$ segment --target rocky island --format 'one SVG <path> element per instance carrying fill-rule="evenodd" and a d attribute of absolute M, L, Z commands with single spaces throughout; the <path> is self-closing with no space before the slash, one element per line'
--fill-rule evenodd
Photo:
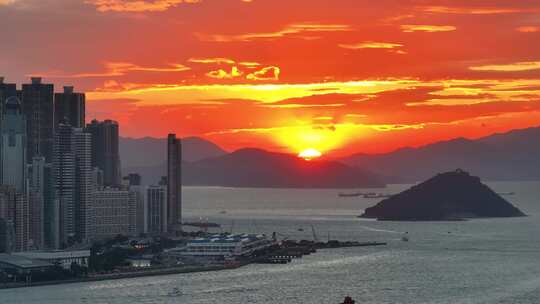
<path fill-rule="evenodd" d="M 526 216 L 525 214 L 481 182 L 480 178 L 473 176 L 466 172 L 459 169 L 455 171 L 439 174 L 434 177 L 407 190 L 382 201 L 375 206 L 366 209 L 361 218 L 374 218 L 380 220 L 405 221 L 430 221 L 461 220 L 473 218 L 512 217 Z"/>

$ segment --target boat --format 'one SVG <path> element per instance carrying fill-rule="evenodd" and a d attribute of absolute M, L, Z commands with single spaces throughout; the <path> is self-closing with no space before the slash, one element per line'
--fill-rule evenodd
<path fill-rule="evenodd" d="M 357 192 L 359 193 L 339 193 L 338 196 L 341 197 L 358 197 L 364 195 L 364 193 L 363 193 Z"/>
<path fill-rule="evenodd" d="M 183 295 L 183 293 L 179 288 L 175 287 L 172 291 L 168 293 L 169 298 L 170 297 L 174 297 L 181 296 Z"/>
<path fill-rule="evenodd" d="M 405 232 L 401 239 L 403 242 L 408 242 L 409 240 L 408 232 Z"/>
<path fill-rule="evenodd" d="M 392 196 L 388 194 L 384 194 L 368 193 L 366 195 L 365 193 L 363 197 L 367 199 L 380 198 L 387 198 Z"/>

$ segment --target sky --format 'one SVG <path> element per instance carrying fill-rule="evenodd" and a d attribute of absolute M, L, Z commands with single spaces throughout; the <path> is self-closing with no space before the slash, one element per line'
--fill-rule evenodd
<path fill-rule="evenodd" d="M 8 82 L 27 83 L 30 76 L 41 76 L 59 92 L 65 84 L 87 93 L 87 119 L 113 119 L 119 121 L 122 137 L 164 137 L 169 133 L 206 138 L 231 151 L 245 146 L 295 154 L 311 147 L 333 158 L 355 153 L 384 153 L 406 146 L 418 146 L 459 137 L 476 138 L 499 132 L 540 125 L 540 2 L 536 0 L 451 0 L 79 0 L 0 0 L 0 73 Z"/>

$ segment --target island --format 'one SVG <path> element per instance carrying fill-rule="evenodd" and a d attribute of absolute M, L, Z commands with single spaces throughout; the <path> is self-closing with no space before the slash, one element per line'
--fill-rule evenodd
<path fill-rule="evenodd" d="M 438 221 L 461 220 L 476 218 L 516 217 L 525 216 L 523 212 L 482 183 L 479 177 L 472 176 L 467 172 L 459 169 L 451 172 L 442 173 L 401 193 L 394 195 L 367 209 L 360 217 L 392 221 Z"/>

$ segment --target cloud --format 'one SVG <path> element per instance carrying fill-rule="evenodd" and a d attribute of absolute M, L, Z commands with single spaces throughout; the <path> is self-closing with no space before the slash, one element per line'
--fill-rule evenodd
<path fill-rule="evenodd" d="M 231 68 L 231 72 L 228 72 L 222 69 L 217 70 L 206 73 L 206 76 L 216 79 L 233 79 L 239 77 L 240 77 L 244 74 L 238 69 L 239 68 L 235 66 Z"/>
<path fill-rule="evenodd" d="M 516 27 L 516 31 L 524 33 L 533 33 L 540 32 L 540 26 L 522 26 L 517 28 Z"/>
<path fill-rule="evenodd" d="M 403 47 L 403 45 L 402 44 L 394 43 L 382 42 L 366 41 L 368 42 L 364 42 L 353 44 L 339 44 L 339 47 L 346 49 L 356 50 L 359 49 L 394 49 Z"/>
<path fill-rule="evenodd" d="M 51 72 L 33 73 L 30 75 L 38 75 L 46 77 L 55 78 L 80 78 L 103 77 L 108 77 L 123 76 L 131 72 L 182 72 L 187 71 L 192 69 L 182 64 L 170 64 L 166 67 L 149 67 L 141 66 L 136 64 L 123 62 L 108 62 L 104 64 L 106 69 L 104 72 L 91 73 L 82 73 L 70 74 L 63 72 Z"/>
<path fill-rule="evenodd" d="M 445 32 L 454 31 L 457 29 L 455 26 L 445 25 L 401 25 L 401 27 L 402 31 L 407 33 L 416 32 L 427 32 L 431 33 L 436 32 Z"/>
<path fill-rule="evenodd" d="M 508 72 L 514 72 L 527 71 L 536 70 L 540 69 L 540 61 L 532 61 L 530 62 L 519 62 L 507 64 L 493 65 L 487 65 L 470 67 L 469 69 L 475 71 L 485 71 Z"/>
<path fill-rule="evenodd" d="M 236 61 L 231 59 L 225 58 L 191 58 L 187 61 L 194 63 L 207 64 L 234 64 L 237 62 Z"/>
<path fill-rule="evenodd" d="M 203 0 L 86 0 L 85 3 L 95 5 L 97 10 L 101 12 L 142 12 L 146 11 L 155 12 L 164 11 L 183 3 L 198 3 Z"/>
<path fill-rule="evenodd" d="M 339 24 L 329 24 L 307 23 L 295 23 L 287 26 L 283 29 L 275 32 L 267 32 L 251 33 L 235 35 L 213 34 L 209 35 L 203 34 L 196 34 L 199 39 L 203 41 L 222 42 L 246 42 L 261 39 L 272 40 L 290 35 L 305 33 L 324 32 L 337 32 L 350 31 L 351 27 L 349 25 Z"/>
<path fill-rule="evenodd" d="M 279 67 L 272 66 L 270 67 L 266 67 L 260 70 L 250 74 L 246 76 L 246 79 L 250 80 L 254 80 L 258 81 L 263 80 L 279 80 L 280 73 L 281 71 Z"/>
<path fill-rule="evenodd" d="M 462 7 L 440 6 L 423 6 L 418 8 L 425 12 L 432 13 L 455 14 L 471 14 L 475 15 L 494 14 L 501 14 L 516 13 L 526 11 L 518 8 L 493 7 Z"/>

